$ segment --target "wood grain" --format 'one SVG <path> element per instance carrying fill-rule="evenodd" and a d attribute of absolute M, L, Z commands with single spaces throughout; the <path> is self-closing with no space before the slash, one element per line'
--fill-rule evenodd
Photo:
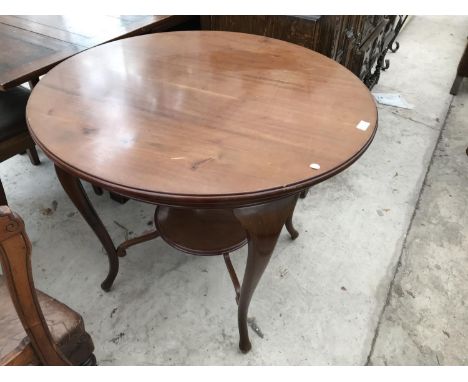
<path fill-rule="evenodd" d="M 122 40 L 94 48 L 75 56 L 51 70 L 35 88 L 28 103 L 27 118 L 32 135 L 45 152 L 59 166 L 79 177 L 127 196 L 156 203 L 174 205 L 225 205 L 230 200 L 246 204 L 296 192 L 329 177 L 345 168 L 360 156 L 371 142 L 377 125 L 377 110 L 370 92 L 351 72 L 325 56 L 293 44 L 264 37 L 228 32 L 192 31 L 163 33 Z M 369 128 L 364 132 L 355 127 L 362 120 L 370 122 Z M 320 163 L 319 171 L 309 168 L 310 163 Z"/>
<path fill-rule="evenodd" d="M 81 16 L 13 16 L 4 15 L 0 17 L 0 90 L 6 90 L 39 77 L 44 74 L 55 65 L 74 54 L 106 42 L 141 34 L 164 31 L 174 27 L 190 19 L 190 16 L 118 16 L 90 15 L 85 18 Z"/>
<path fill-rule="evenodd" d="M 201 20 L 201 28 L 207 30 L 218 30 L 256 34 L 291 42 L 308 48 L 323 54 L 335 60 L 353 72 L 371 89 L 379 81 L 380 71 L 384 67 L 387 48 L 396 37 L 399 30 L 397 26 L 400 16 L 393 15 L 327 15 L 323 16 L 245 15 L 202 15 Z"/>

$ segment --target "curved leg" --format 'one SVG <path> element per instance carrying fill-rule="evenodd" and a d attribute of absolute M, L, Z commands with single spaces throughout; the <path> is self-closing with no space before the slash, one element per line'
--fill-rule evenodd
<path fill-rule="evenodd" d="M 108 232 L 94 209 L 87 196 L 79 179 L 63 170 L 57 166 L 55 166 L 57 176 L 65 191 L 88 224 L 92 229 L 104 247 L 107 253 L 109 261 L 109 272 L 107 277 L 101 285 L 102 289 L 106 291 L 109 291 L 117 275 L 119 267 L 119 262 L 115 247 L 110 237 Z"/>
<path fill-rule="evenodd" d="M 246 231 L 248 239 L 248 257 L 244 276 L 241 288 L 238 309 L 238 322 L 240 338 L 239 347 L 242 352 L 246 353 L 251 349 L 251 345 L 248 334 L 247 315 L 250 302 L 256 287 L 270 259 L 276 244 L 279 235 L 287 219 L 292 215 L 297 199 L 297 194 L 289 197 L 271 202 L 266 204 L 236 209 L 233 212 Z"/>
<path fill-rule="evenodd" d="M 309 191 L 309 188 L 308 188 L 304 190 L 300 193 L 300 198 L 304 199 L 307 195 Z"/>
<path fill-rule="evenodd" d="M 288 231 L 290 235 L 292 240 L 294 240 L 299 236 L 299 232 L 294 228 L 292 220 L 293 216 L 292 214 L 287 220 L 285 224 Z"/>
<path fill-rule="evenodd" d="M 290 235 L 292 240 L 294 240 L 299 236 L 299 232 L 295 229 L 292 221 L 294 213 L 295 207 L 297 203 L 298 198 L 296 196 L 296 200 L 294 203 L 293 210 L 291 214 L 286 221 L 285 226 L 286 224 L 286 229 L 287 229 Z M 305 191 L 306 195 L 309 189 L 302 191 L 299 195 L 302 199 L 302 195 Z"/>

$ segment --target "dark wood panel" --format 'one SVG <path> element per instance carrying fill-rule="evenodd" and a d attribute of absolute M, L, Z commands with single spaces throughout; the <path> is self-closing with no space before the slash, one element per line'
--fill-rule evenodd
<path fill-rule="evenodd" d="M 201 16 L 202 24 L 202 29 L 219 30 L 240 32 L 268 36 L 295 43 L 331 57 L 335 57 L 338 52 L 338 45 L 334 44 L 338 37 L 334 35 L 335 31 L 339 30 L 350 16 L 265 16 L 257 15 L 255 16 Z"/>

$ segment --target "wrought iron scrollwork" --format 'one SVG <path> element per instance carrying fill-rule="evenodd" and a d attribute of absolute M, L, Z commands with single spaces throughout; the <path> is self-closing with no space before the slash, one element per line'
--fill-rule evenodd
<path fill-rule="evenodd" d="M 400 47 L 399 42 L 395 41 L 395 42 L 391 43 L 393 42 L 390 43 L 388 48 L 392 53 L 396 53 L 396 52 L 399 48 Z M 393 48 L 393 44 L 395 44 L 395 48 Z"/>
<path fill-rule="evenodd" d="M 390 66 L 390 60 L 388 59 L 386 59 L 384 60 L 385 64 L 386 65 L 382 66 L 381 70 L 383 71 L 387 70 Z"/>
<path fill-rule="evenodd" d="M 380 72 L 388 69 L 390 65 L 390 60 L 385 58 L 386 55 L 389 50 L 394 54 L 399 48 L 399 43 L 395 41 L 401 29 L 409 16 L 397 15 L 398 20 L 395 25 L 392 39 L 388 42 L 387 46 L 384 46 L 380 55 L 377 60 L 375 68 L 373 72 L 368 74 L 363 80 L 366 86 L 371 90 L 379 80 L 380 76 Z"/>
<path fill-rule="evenodd" d="M 398 20 L 395 26 L 394 31 L 394 35 L 392 39 L 390 41 L 387 48 L 393 53 L 394 53 L 398 50 L 400 46 L 398 42 L 396 41 L 395 41 L 398 36 L 401 29 L 405 23 L 408 18 L 408 16 L 398 15 Z M 395 48 L 393 48 L 393 44 L 395 44 Z"/>

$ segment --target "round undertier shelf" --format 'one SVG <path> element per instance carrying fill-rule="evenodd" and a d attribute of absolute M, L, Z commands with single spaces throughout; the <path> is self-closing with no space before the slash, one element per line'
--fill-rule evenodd
<path fill-rule="evenodd" d="M 247 243 L 246 235 L 245 231 L 233 214 L 232 210 L 222 209 L 196 209 L 176 208 L 163 206 L 159 206 L 156 210 L 155 215 L 155 225 L 161 236 L 167 243 L 175 248 L 188 253 L 198 255 L 220 255 L 227 252 L 231 252 L 241 247 Z"/>

